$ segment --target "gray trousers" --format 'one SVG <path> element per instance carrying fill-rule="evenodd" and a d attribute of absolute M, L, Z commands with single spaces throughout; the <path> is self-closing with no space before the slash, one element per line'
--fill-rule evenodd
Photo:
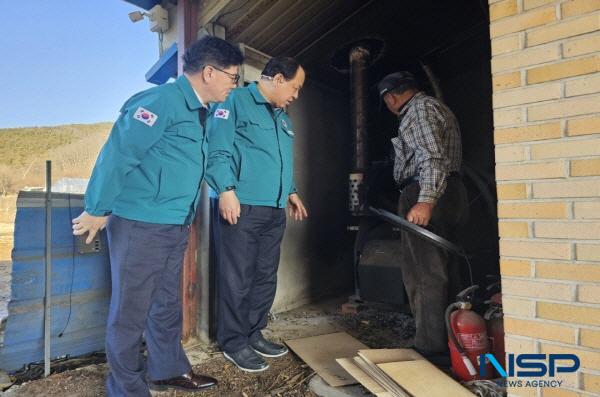
<path fill-rule="evenodd" d="M 428 241 L 406 231 L 401 231 L 402 256 L 401 267 L 403 279 L 416 326 L 415 347 L 432 352 L 442 352 L 447 350 L 447 333 L 445 328 L 444 313 L 449 301 L 449 295 L 458 292 L 461 286 L 460 273 L 455 258 L 445 250 L 434 245 Z M 451 241 L 454 229 L 468 218 L 468 206 L 466 190 L 459 177 L 449 177 L 446 190 L 434 208 L 428 229 L 433 232 Z M 418 182 L 413 182 L 404 188 L 399 199 L 398 214 L 404 217 L 417 202 L 420 189 Z"/>
<path fill-rule="evenodd" d="M 184 252 L 187 246 L 189 231 L 188 226 L 154 224 L 110 216 L 107 228 L 111 267 L 112 291 L 106 335 L 106 351 L 110 372 L 107 379 L 107 394 L 112 397 L 121 396 L 140 397 L 151 396 L 146 381 L 146 373 L 151 380 L 162 380 L 182 375 L 192 369 L 181 344 L 182 324 L 181 275 Z M 146 362 L 140 352 L 143 334 L 145 338 L 148 356 Z"/>

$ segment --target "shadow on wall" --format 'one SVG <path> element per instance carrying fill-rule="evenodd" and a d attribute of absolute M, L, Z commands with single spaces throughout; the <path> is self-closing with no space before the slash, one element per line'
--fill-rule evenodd
<path fill-rule="evenodd" d="M 295 177 L 299 192 L 309 212 L 309 218 L 301 223 L 289 219 L 282 249 L 282 256 L 278 276 L 278 289 L 273 311 L 282 311 L 327 296 L 351 293 L 353 286 L 352 259 L 353 233 L 346 230 L 349 220 L 347 190 L 347 180 L 350 167 L 351 139 L 348 111 L 348 98 L 339 93 L 313 81 L 307 81 L 297 102 L 292 105 L 289 112 L 295 127 Z"/>

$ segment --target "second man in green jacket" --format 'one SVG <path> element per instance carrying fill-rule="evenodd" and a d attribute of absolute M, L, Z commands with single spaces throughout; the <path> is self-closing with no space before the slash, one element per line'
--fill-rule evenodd
<path fill-rule="evenodd" d="M 267 317 L 275 296 L 281 243 L 286 225 L 285 207 L 287 206 L 291 217 L 298 221 L 307 217 L 307 212 L 296 190 L 293 173 L 293 147 L 295 132 L 285 109 L 297 98 L 305 80 L 305 71 L 293 58 L 275 57 L 267 63 L 258 82 L 233 90 L 226 102 L 216 105 L 207 126 L 209 134 L 209 150 L 206 180 L 219 195 L 220 224 L 218 250 L 218 318 L 217 339 L 225 356 L 242 370 L 253 372 L 266 370 L 269 365 L 260 357 L 278 357 L 287 353 L 287 347 L 266 340 L 260 331 L 267 326 Z"/>

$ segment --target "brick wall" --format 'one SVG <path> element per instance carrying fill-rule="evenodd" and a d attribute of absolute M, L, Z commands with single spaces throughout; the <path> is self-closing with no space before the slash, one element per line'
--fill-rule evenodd
<path fill-rule="evenodd" d="M 581 368 L 579 373 L 562 376 L 562 388 L 511 388 L 508 394 L 518 396 L 581 396 L 600 395 L 600 0 L 489 0 L 496 166 L 502 283 L 503 287 L 507 351 L 514 353 L 575 353 L 581 358 Z"/>

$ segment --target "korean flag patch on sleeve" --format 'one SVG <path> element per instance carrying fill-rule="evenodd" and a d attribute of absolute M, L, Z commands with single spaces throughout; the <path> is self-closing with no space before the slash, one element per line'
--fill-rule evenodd
<path fill-rule="evenodd" d="M 142 107 L 138 107 L 136 111 L 133 116 L 133 118 L 151 127 L 153 126 L 158 118 L 159 117 L 155 114 Z"/>
<path fill-rule="evenodd" d="M 214 115 L 215 118 L 219 118 L 227 120 L 229 117 L 229 110 L 220 108 L 218 109 L 216 109 Z"/>

